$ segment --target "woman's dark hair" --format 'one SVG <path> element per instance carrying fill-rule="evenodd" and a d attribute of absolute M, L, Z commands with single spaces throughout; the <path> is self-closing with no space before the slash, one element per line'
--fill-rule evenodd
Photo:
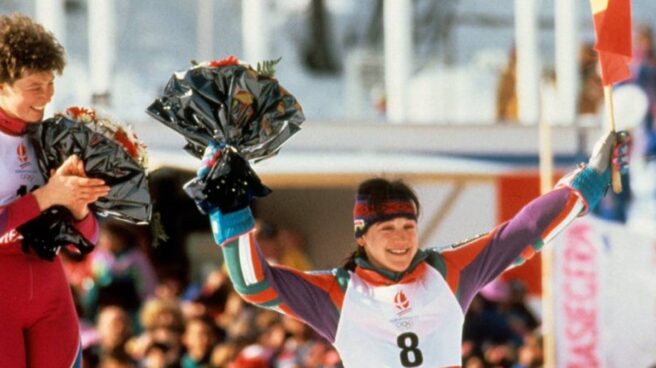
<path fill-rule="evenodd" d="M 369 205 L 374 212 L 381 212 L 384 203 L 390 200 L 408 200 L 414 203 L 416 210 L 417 218 L 420 213 L 420 204 L 417 196 L 413 189 L 403 181 L 399 179 L 391 181 L 386 179 L 377 177 L 366 180 L 360 183 L 356 194 L 356 198 L 366 198 Z M 343 267 L 348 270 L 352 270 L 356 267 L 355 260 L 358 257 L 366 259 L 366 253 L 361 245 L 356 245 L 356 248 L 344 262 Z"/>
<path fill-rule="evenodd" d="M 365 252 L 363 247 L 357 244 L 356 243 L 356 248 L 343 262 L 343 268 L 349 271 L 353 271 L 354 270 L 356 266 L 356 261 L 355 263 L 356 258 L 362 258 L 367 259 L 366 252 Z"/>
<path fill-rule="evenodd" d="M 9 15 L 0 15 L 0 83 L 6 83 L 11 84 L 25 75 L 26 72 L 44 72 L 51 71 L 61 74 L 65 65 L 64 49 L 52 33 L 46 30 L 43 26 L 24 15 L 16 13 Z"/>
<path fill-rule="evenodd" d="M 382 178 L 373 178 L 364 181 L 359 186 L 357 192 L 357 197 L 367 197 L 371 207 L 375 212 L 379 212 L 386 201 L 393 200 L 410 200 L 415 204 L 417 211 L 417 216 L 419 216 L 420 210 L 420 204 L 414 190 L 400 179 L 392 181 Z"/>

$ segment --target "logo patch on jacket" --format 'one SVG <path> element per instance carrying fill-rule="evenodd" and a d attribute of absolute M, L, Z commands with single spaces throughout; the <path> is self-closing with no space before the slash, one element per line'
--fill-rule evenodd
<path fill-rule="evenodd" d="M 24 167 L 28 162 L 29 158 L 28 156 L 27 149 L 23 143 L 21 142 L 18 146 L 16 150 L 17 157 L 18 161 L 20 164 L 21 168 L 25 168 Z"/>
<path fill-rule="evenodd" d="M 394 297 L 394 303 L 397 313 L 399 316 L 405 314 L 411 310 L 410 300 L 408 298 L 405 293 L 401 290 L 402 291 L 397 292 L 395 296 Z"/>

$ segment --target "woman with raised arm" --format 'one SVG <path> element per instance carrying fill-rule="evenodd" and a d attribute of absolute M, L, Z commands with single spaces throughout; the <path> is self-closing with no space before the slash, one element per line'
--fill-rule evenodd
<path fill-rule="evenodd" d="M 445 249 L 420 249 L 417 236 L 417 221 L 420 205 L 412 189 L 402 182 L 376 178 L 365 181 L 359 186 L 353 210 L 354 235 L 358 246 L 345 264 L 330 270 L 306 273 L 286 267 L 269 265 L 258 247 L 254 233 L 254 220 L 249 207 L 250 195 L 236 207 L 233 201 L 203 202 L 201 207 L 208 209 L 215 240 L 221 246 L 230 276 L 236 289 L 245 300 L 262 307 L 275 310 L 303 321 L 335 345 L 346 367 L 461 367 L 461 338 L 465 312 L 477 292 L 510 266 L 529 258 L 577 217 L 586 213 L 599 202 L 609 185 L 611 160 L 617 166 L 624 166 L 625 144 L 617 144 L 617 133 L 609 132 L 598 141 L 587 165 L 583 165 L 562 179 L 554 190 L 537 198 L 523 208 L 513 219 L 499 225 L 487 233 Z M 207 150 L 199 173 L 200 179 L 210 171 L 205 167 L 215 165 L 227 151 L 210 146 Z M 240 176 L 233 171 L 244 168 L 244 177 L 252 177 L 253 173 L 245 162 L 240 165 L 231 165 L 230 175 Z M 263 192 L 251 186 L 252 193 Z M 230 207 L 224 207 L 220 202 L 230 203 Z"/>

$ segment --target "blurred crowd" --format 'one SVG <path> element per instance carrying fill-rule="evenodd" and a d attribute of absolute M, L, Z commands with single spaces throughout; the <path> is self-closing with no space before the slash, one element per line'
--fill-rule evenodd
<path fill-rule="evenodd" d="M 82 342 L 85 368 L 149 367 L 282 368 L 342 368 L 339 356 L 332 346 L 303 323 L 269 310 L 258 308 L 244 302 L 232 287 L 224 265 L 218 264 L 199 281 L 183 282 L 189 278 L 182 274 L 176 281 L 168 272 L 164 278 L 156 260 L 148 255 L 148 247 L 136 226 L 107 220 L 101 224 L 101 236 L 98 246 L 89 256 L 82 258 L 67 252 L 63 253 L 67 275 L 76 300 L 82 327 Z M 496 281 L 487 287 L 474 301 L 466 317 L 463 348 L 463 366 L 468 367 L 540 367 L 542 360 L 542 349 L 538 332 L 539 321 L 525 303 L 525 290 L 520 283 Z M 271 263 L 284 264 L 307 271 L 312 266 L 302 247 L 302 234 L 266 222 L 258 222 L 257 238 Z"/>
<path fill-rule="evenodd" d="M 497 279 L 485 287 L 474 299 L 466 315 L 463 333 L 462 355 L 464 368 L 497 368 L 501 367 L 524 368 L 535 368 L 543 366 L 543 347 L 538 314 L 529 307 L 527 300 L 526 288 L 522 282 L 517 280 L 507 281 Z"/>
<path fill-rule="evenodd" d="M 82 258 L 73 253 L 63 252 L 64 265 L 76 301 L 82 327 L 82 342 L 85 367 L 253 367 L 340 367 L 339 357 L 330 344 L 302 323 L 274 312 L 249 305 L 233 290 L 224 266 L 218 264 L 199 282 L 185 282 L 187 275 L 172 276 L 169 271 L 158 269 L 157 261 L 150 256 L 139 227 L 119 222 L 107 221 L 102 223 L 99 244 L 89 256 Z M 286 262 L 298 268 L 307 269 L 310 265 L 303 253 L 290 251 L 283 254 L 277 244 L 279 239 L 287 240 L 298 235 L 262 222 L 258 227 L 258 237 L 266 253 L 273 263 Z"/>

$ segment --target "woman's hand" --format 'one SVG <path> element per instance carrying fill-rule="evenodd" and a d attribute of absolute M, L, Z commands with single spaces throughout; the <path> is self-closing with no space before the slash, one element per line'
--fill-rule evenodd
<path fill-rule="evenodd" d="M 65 207 L 70 210 L 75 218 L 79 220 L 83 219 L 89 213 L 88 204 L 92 203 L 109 193 L 110 189 L 103 180 L 86 177 L 83 163 L 76 155 L 72 155 L 56 170 L 52 174 L 47 184 L 33 192 L 39 206 L 42 211 L 55 205 L 60 205 Z"/>
<path fill-rule="evenodd" d="M 611 165 L 623 173 L 628 170 L 628 146 L 630 141 L 630 137 L 628 133 L 624 131 L 616 132 L 612 131 L 608 131 L 596 142 L 589 160 L 588 165 L 600 174 L 602 174 L 611 167 Z"/>

